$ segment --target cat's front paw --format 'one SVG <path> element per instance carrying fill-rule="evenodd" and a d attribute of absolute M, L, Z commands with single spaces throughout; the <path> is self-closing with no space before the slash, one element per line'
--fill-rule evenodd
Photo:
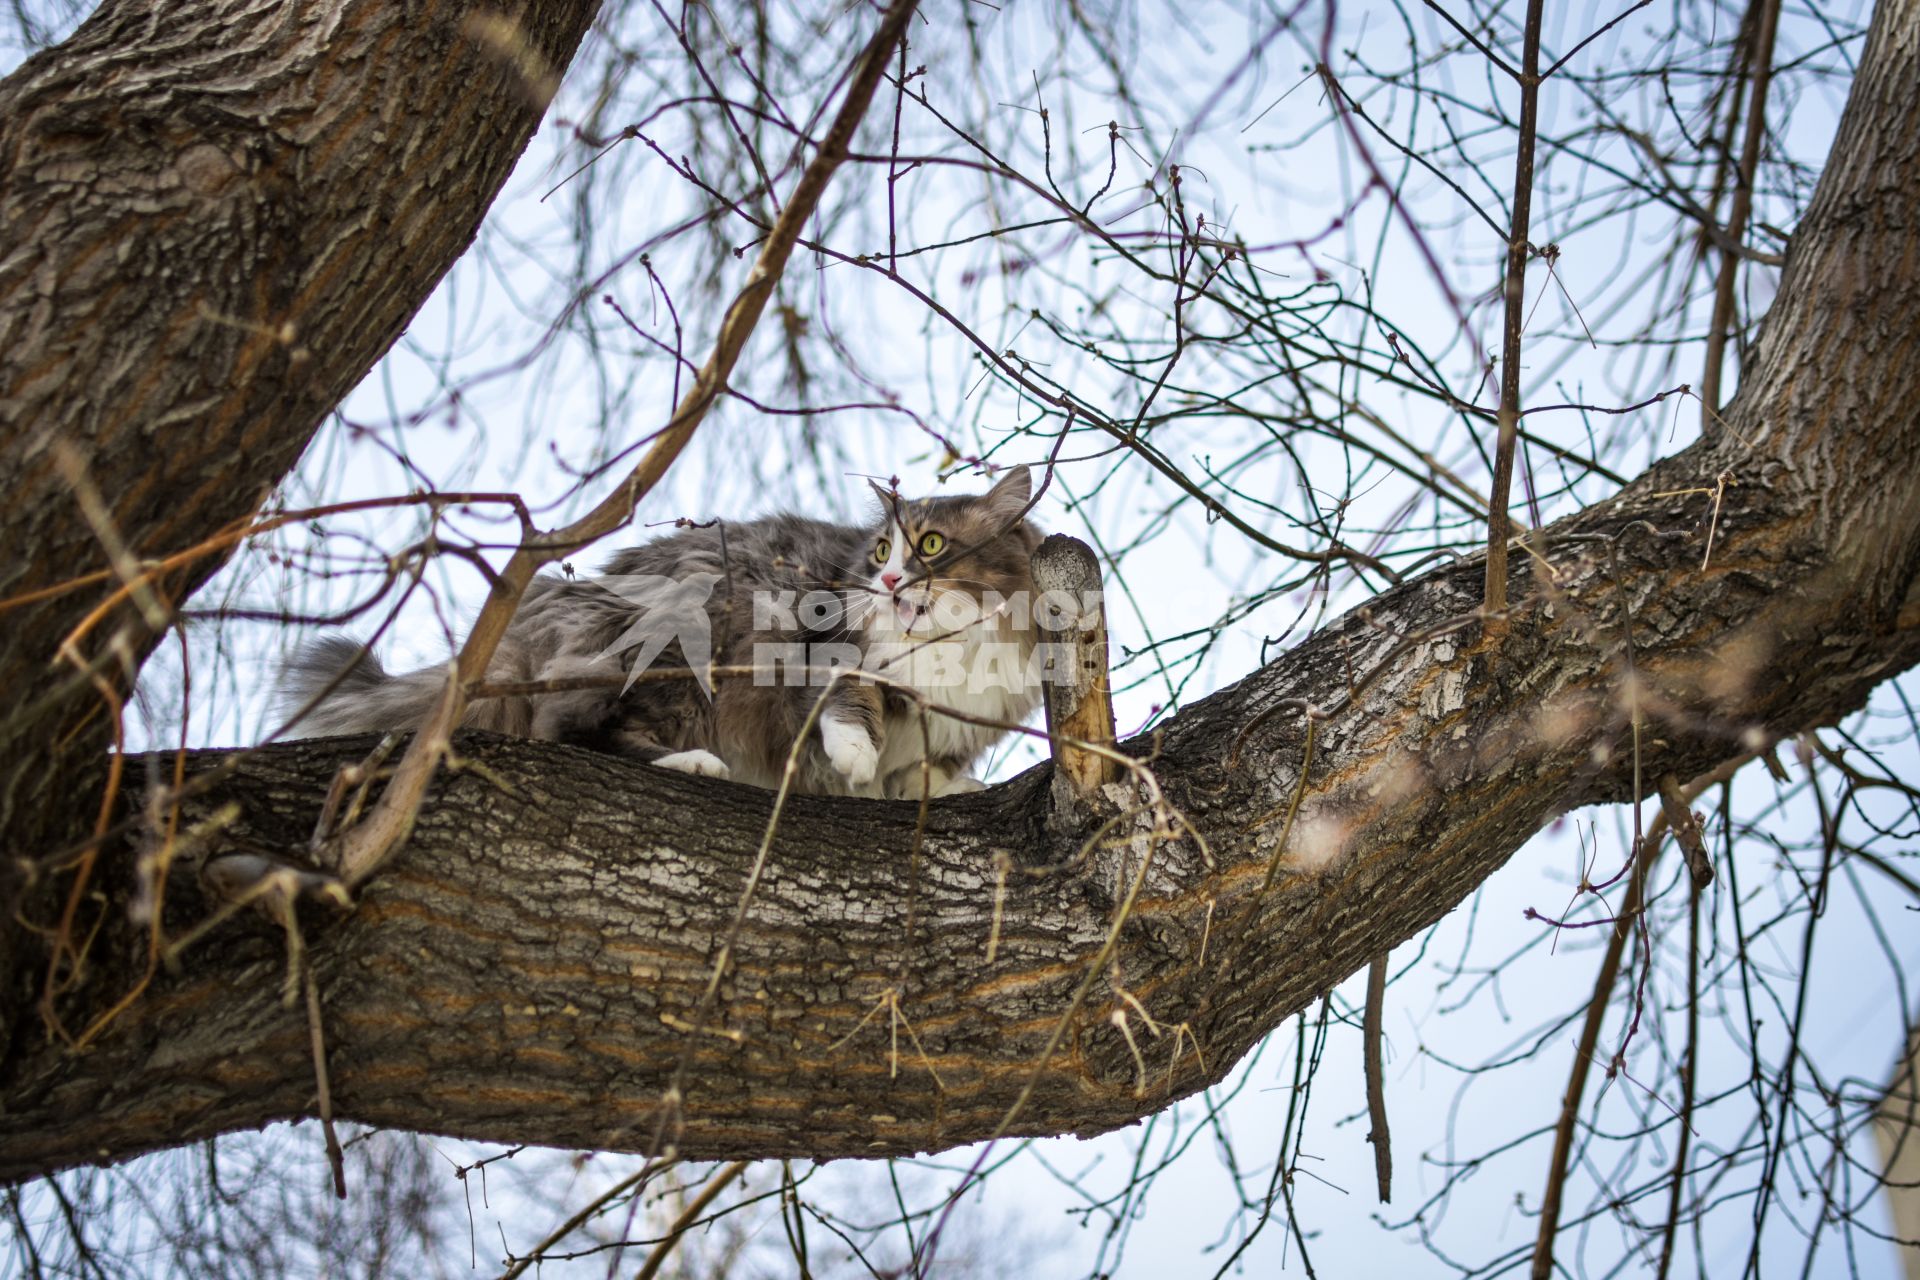
<path fill-rule="evenodd" d="M 715 755 L 704 750 L 689 750 L 659 757 L 652 762 L 655 766 L 695 775 L 728 779 L 731 772 L 725 762 Z"/>
<path fill-rule="evenodd" d="M 871 783 L 877 771 L 879 755 L 870 735 L 864 727 L 829 714 L 822 717 L 819 726 L 823 748 L 834 769 L 853 787 L 864 787 Z"/>
<path fill-rule="evenodd" d="M 975 778 L 961 773 L 950 778 L 933 793 L 936 798 L 946 796 L 979 792 L 986 789 L 986 784 Z"/>

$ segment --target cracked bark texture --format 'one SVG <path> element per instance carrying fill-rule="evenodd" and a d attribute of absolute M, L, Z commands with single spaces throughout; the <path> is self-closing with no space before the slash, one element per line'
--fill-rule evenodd
<path fill-rule="evenodd" d="M 152 0 L 107 0 L 65 44 L 33 56 L 0 85 L 0 492 L 0 600 L 26 595 L 107 567 L 109 559 L 55 456 L 65 447 L 103 496 L 117 535 L 135 559 L 177 553 L 251 515 L 298 458 L 319 423 L 398 336 L 473 235 L 530 136 L 597 7 L 597 0 L 518 0 L 493 8 L 450 0 L 216 0 L 184 6 Z M 95 788 L 109 735 L 100 695 L 55 654 L 62 639 L 101 600 L 99 591 L 78 591 L 0 614 L 0 850 L 0 901 L 20 892 L 18 860 L 70 842 L 91 820 L 74 796 Z M 135 660 L 155 641 L 130 609 L 95 630 L 80 652 L 125 686 L 109 643 L 117 632 Z M 14 1003 L 31 976 L 17 964 L 20 939 L 10 934 L 0 962 L 0 1010 Z M 209 553 L 162 585 L 176 604 L 225 561 Z"/>
<path fill-rule="evenodd" d="M 1244 680 L 1178 712 L 1157 741 L 1131 743 L 1205 842 L 1155 838 L 1147 815 L 1123 818 L 1088 858 L 1051 817 L 1047 769 L 933 806 L 917 849 L 914 805 L 803 798 L 790 801 L 710 1015 L 695 1013 L 764 831 L 771 795 L 548 746 L 476 736 L 461 749 L 486 767 L 441 778 L 404 852 L 347 918 L 309 917 L 337 1114 L 375 1123 L 502 1140 L 644 1151 L 663 1130 L 685 1156 L 859 1156 L 937 1149 L 992 1134 L 1031 1080 L 1011 1133 L 1094 1133 L 1126 1124 L 1221 1077 L 1258 1038 L 1371 959 L 1448 912 L 1545 822 L 1577 805 L 1633 799 L 1636 777 L 1691 776 L 1767 739 L 1831 721 L 1861 705 L 1874 685 L 1920 660 L 1920 489 L 1909 480 L 1920 461 L 1920 0 L 1881 3 L 1836 142 L 1724 429 L 1654 467 L 1611 499 L 1554 524 L 1511 561 L 1512 630 L 1492 647 L 1468 619 L 1481 595 L 1483 561 L 1469 558 L 1393 588 Z M 0 1074 L 0 1177 L 11 1178 L 313 1112 L 303 1017 L 280 1006 L 284 945 L 272 927 L 241 919 L 212 934 L 79 1057 L 17 1031 Z M 371 745 L 347 739 L 194 757 L 190 819 L 233 806 L 221 847 L 287 855 L 303 847 L 329 777 Z M 108 914 L 74 1020 L 104 1008 L 138 976 L 141 942 L 123 925 L 133 851 L 117 849 L 97 874 Z M 1133 1016 L 1146 1076 L 1109 1016 L 1130 1010 L 1122 989 L 1159 1022 L 1157 1040 Z M 186 875 L 168 897 L 176 929 L 208 909 Z M 987 960 L 998 867 L 1009 866 L 996 957 Z M 1102 947 L 1137 875 L 1141 885 L 1106 964 Z M 679 1107 L 661 1110 L 684 1061 Z M 1311 751 L 1301 704 L 1318 708 Z"/>

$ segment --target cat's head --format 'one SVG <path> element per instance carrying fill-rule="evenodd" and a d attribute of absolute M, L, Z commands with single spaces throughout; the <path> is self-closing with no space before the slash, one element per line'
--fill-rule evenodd
<path fill-rule="evenodd" d="M 963 635 L 1006 625 L 1009 619 L 1026 619 L 1032 590 L 1029 558 L 1043 535 L 1024 517 L 1031 500 L 1031 481 L 1026 466 L 1011 468 L 986 494 L 908 499 L 874 484 L 881 508 L 867 551 L 866 626 L 869 631 L 910 633 L 917 636 Z"/>

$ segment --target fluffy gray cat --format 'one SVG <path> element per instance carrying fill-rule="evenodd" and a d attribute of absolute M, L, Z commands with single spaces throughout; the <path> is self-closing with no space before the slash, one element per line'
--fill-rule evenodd
<path fill-rule="evenodd" d="M 979 789 L 966 769 L 1040 701 L 1029 558 L 1042 535 L 1023 517 L 1031 499 L 1028 471 L 1012 468 L 987 494 L 907 500 L 874 485 L 880 504 L 867 524 L 843 526 L 786 514 L 683 530 L 615 554 L 598 577 L 535 579 L 492 660 L 487 677 L 498 684 L 604 678 L 605 686 L 475 701 L 465 726 L 587 746 L 683 771 L 776 787 L 803 731 L 794 788 L 803 792 L 897 798 Z M 447 674 L 444 666 L 390 676 L 352 639 L 334 636 L 309 647 L 290 665 L 286 687 L 292 705 L 307 708 L 293 731 L 320 735 L 413 728 L 430 708 Z M 643 669 L 691 668 L 705 677 L 709 661 L 717 668 L 753 668 L 752 675 L 719 673 L 715 679 L 647 678 Z M 855 665 L 878 679 L 830 678 L 832 670 Z M 921 712 L 922 701 L 966 716 Z"/>

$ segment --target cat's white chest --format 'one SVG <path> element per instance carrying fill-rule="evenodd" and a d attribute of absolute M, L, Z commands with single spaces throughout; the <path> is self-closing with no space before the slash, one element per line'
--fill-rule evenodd
<path fill-rule="evenodd" d="M 883 657 L 878 669 L 891 682 L 913 689 L 925 702 L 889 697 L 881 769 L 883 774 L 928 758 L 969 761 L 1031 714 L 1039 702 L 1040 685 L 1030 663 L 1030 646 L 997 635 L 982 644 L 953 640 L 917 644 L 908 636 L 880 648 Z"/>
<path fill-rule="evenodd" d="M 927 704 L 889 705 L 882 768 L 889 771 L 926 758 L 955 758 L 969 762 L 994 741 L 1025 720 L 1037 704 L 1037 698 L 1000 690 L 969 691 L 963 687 L 926 690 Z"/>

